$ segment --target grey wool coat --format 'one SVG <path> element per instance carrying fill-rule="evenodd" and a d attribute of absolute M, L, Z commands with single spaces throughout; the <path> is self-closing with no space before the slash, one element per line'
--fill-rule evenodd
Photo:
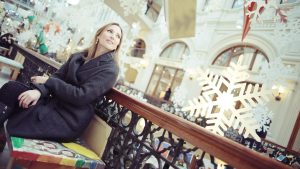
<path fill-rule="evenodd" d="M 112 88 L 116 81 L 119 70 L 118 66 L 114 60 L 112 53 L 107 53 L 93 59 L 85 63 L 83 57 L 88 53 L 84 52 L 73 54 L 67 62 L 43 84 L 34 84 L 33 86 L 41 92 L 41 98 L 36 105 L 27 109 L 23 109 L 19 112 L 13 114 L 9 119 L 7 123 L 7 130 L 10 135 L 28 138 L 45 139 L 56 141 L 71 141 L 79 137 L 87 126 L 94 114 L 94 106 L 96 99 L 104 95 L 108 90 Z"/>

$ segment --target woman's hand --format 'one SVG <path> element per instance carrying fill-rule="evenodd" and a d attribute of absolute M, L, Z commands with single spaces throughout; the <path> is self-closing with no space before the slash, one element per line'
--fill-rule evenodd
<path fill-rule="evenodd" d="M 39 99 L 41 95 L 41 92 L 35 89 L 33 90 L 28 90 L 22 93 L 18 96 L 19 104 L 20 107 L 25 108 L 29 108 L 27 107 L 32 106 L 36 104 Z"/>
<path fill-rule="evenodd" d="M 48 79 L 50 77 L 44 76 L 35 76 L 31 77 L 31 82 L 40 84 L 44 84 Z"/>

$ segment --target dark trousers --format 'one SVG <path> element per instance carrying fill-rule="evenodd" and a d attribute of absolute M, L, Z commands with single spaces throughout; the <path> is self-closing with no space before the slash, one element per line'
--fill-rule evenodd
<path fill-rule="evenodd" d="M 4 104 L 12 109 L 18 108 L 18 96 L 22 93 L 26 91 L 31 89 L 30 87 L 26 85 L 16 81 L 9 81 L 1 87 L 0 92 L 0 102 Z"/>
<path fill-rule="evenodd" d="M 9 81 L 1 87 L 0 92 L 0 152 L 2 152 L 5 146 L 6 140 L 4 131 L 3 126 L 3 124 L 9 117 L 13 112 L 18 112 L 18 109 L 21 109 L 18 104 L 19 104 L 18 100 L 18 96 L 25 91 L 29 90 L 31 88 L 19 82 L 13 81 Z"/>

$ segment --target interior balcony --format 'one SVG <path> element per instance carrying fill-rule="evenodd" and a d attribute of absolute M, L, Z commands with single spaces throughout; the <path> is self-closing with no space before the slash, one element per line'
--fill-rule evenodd
<path fill-rule="evenodd" d="M 101 98 L 95 106 L 96 113 L 95 117 L 86 131 L 82 136 L 85 140 L 89 148 L 97 154 L 105 164 L 106 168 L 132 168 L 136 169 L 145 168 L 158 168 L 162 169 L 171 168 L 177 169 L 184 168 L 194 169 L 210 165 L 211 168 L 223 167 L 224 168 L 238 168 L 249 169 L 260 168 L 264 169 L 269 168 L 287 169 L 291 167 L 280 162 L 279 157 L 273 158 L 268 157 L 268 153 L 263 153 L 259 151 L 263 148 L 267 148 L 270 143 L 262 142 L 250 148 L 239 143 L 230 136 L 234 131 L 226 137 L 214 134 L 196 124 L 170 113 L 164 111 L 152 105 L 140 101 L 114 88 Z M 24 68 L 16 80 L 28 84 L 30 76 L 35 75 L 52 74 L 59 66 L 54 61 L 14 43 L 10 58 L 14 58 L 18 54 L 24 56 L 25 60 L 23 64 Z M 1 165 L 5 165 L 6 158 L 17 160 L 31 160 L 23 155 L 21 159 L 17 154 L 8 154 L 14 150 L 7 149 L 1 155 Z M 55 161 L 44 158 L 42 162 L 45 166 L 52 166 Z M 37 157 L 36 161 L 30 161 L 31 163 L 40 163 Z M 2 78 L 3 83 L 8 80 L 7 75 L 6 78 Z M 35 153 L 34 151 L 29 153 Z M 62 168 L 68 168 L 67 166 Z"/>

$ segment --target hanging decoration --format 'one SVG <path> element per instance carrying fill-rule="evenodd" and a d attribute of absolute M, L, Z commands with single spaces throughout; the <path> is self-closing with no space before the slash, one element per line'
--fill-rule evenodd
<path fill-rule="evenodd" d="M 285 24 L 282 24 L 277 22 L 275 25 L 275 27 L 273 33 L 274 41 L 276 41 L 277 46 L 277 50 L 281 53 L 278 55 L 280 55 L 284 56 L 288 50 L 290 50 L 293 45 L 295 45 L 295 42 L 299 40 L 300 38 L 300 26 L 299 9 L 297 8 L 291 8 L 293 9 L 289 9 L 288 13 L 289 19 Z M 293 47 L 296 48 L 298 47 Z"/>
<path fill-rule="evenodd" d="M 53 29 L 54 27 L 55 31 L 53 32 L 57 33 L 61 32 L 61 29 L 59 24 L 58 23 L 54 23 L 54 22 L 50 20 L 51 21 L 44 26 L 44 30 L 47 34 L 50 30 L 51 29 Z"/>
<path fill-rule="evenodd" d="M 120 4 L 120 5 L 124 10 L 124 15 L 127 16 L 131 14 L 132 15 L 138 14 L 143 12 L 141 11 L 145 11 L 144 9 L 146 8 L 147 4 L 145 0 L 119 0 Z"/>
<path fill-rule="evenodd" d="M 260 127 L 256 130 L 259 132 L 264 132 L 269 131 L 270 127 L 270 124 L 272 120 L 273 116 L 273 112 L 268 109 L 267 106 L 263 105 L 259 105 L 251 110 L 251 111 L 253 115 L 254 119 L 256 119 L 256 120 Z"/>
<path fill-rule="evenodd" d="M 240 56 L 237 64 L 233 63 L 220 75 L 215 74 L 209 70 L 203 71 L 202 69 L 198 69 L 200 85 L 202 86 L 202 95 L 189 101 L 189 105 L 183 108 L 184 111 L 189 111 L 191 115 L 197 118 L 200 116 L 207 119 L 207 124 L 206 128 L 214 133 L 224 136 L 224 132 L 230 127 L 237 129 L 239 133 L 245 137 L 252 136 L 255 140 L 260 141 L 260 138 L 255 131 L 261 127 L 253 116 L 251 110 L 255 107 L 268 101 L 267 95 L 269 92 L 265 90 L 264 86 L 259 87 L 259 84 L 251 85 L 244 82 L 249 78 L 249 74 L 245 71 L 249 68 L 241 65 L 242 61 L 242 56 Z M 239 108 L 236 108 L 236 104 L 240 104 Z"/>
<path fill-rule="evenodd" d="M 280 57 L 276 57 L 278 58 L 275 58 L 268 63 L 269 62 L 266 62 L 263 64 L 259 74 L 257 77 L 256 81 L 260 81 L 261 82 L 265 85 L 265 87 L 269 89 L 273 87 L 271 86 L 278 85 L 288 86 L 287 82 L 287 78 L 294 79 L 296 80 L 298 74 L 294 68 L 290 66 L 285 66 L 282 61 Z"/>
<path fill-rule="evenodd" d="M 32 11 L 28 13 L 19 13 L 16 9 L 16 13 L 26 19 L 16 24 L 9 22 L 5 18 L 5 24 L 4 29 L 9 31 L 16 30 L 16 39 L 24 45 L 26 43 L 29 48 L 33 48 L 40 34 L 43 28 L 43 35 L 44 43 L 48 48 L 49 53 L 54 53 L 58 52 L 62 53 L 66 47 L 71 53 L 78 49 L 79 44 L 82 50 L 89 45 L 97 28 L 113 20 L 121 24 L 126 33 L 126 23 L 114 12 L 100 0 L 95 1 L 91 0 L 77 1 L 79 5 L 71 5 L 65 0 L 56 1 L 48 0 L 34 0 L 35 4 Z M 32 33 L 23 33 L 28 31 Z M 8 22 L 10 26 L 6 26 Z M 83 37 L 84 41 L 80 41 Z M 70 3 L 76 2 L 74 0 Z M 84 25 L 82 22 L 84 19 Z M 35 41 L 35 43 L 31 43 Z"/>
<path fill-rule="evenodd" d="M 245 39 L 251 27 L 251 23 L 255 20 L 255 21 L 262 22 L 260 19 L 260 17 L 264 11 L 270 9 L 270 8 L 274 8 L 275 9 L 275 13 L 278 17 L 279 15 L 279 21 L 282 23 L 286 23 L 287 21 L 287 16 L 285 12 L 277 6 L 277 4 L 276 0 L 263 0 L 265 1 L 259 0 L 247 0 L 245 1 L 244 10 L 244 20 L 242 36 L 242 41 Z"/>

